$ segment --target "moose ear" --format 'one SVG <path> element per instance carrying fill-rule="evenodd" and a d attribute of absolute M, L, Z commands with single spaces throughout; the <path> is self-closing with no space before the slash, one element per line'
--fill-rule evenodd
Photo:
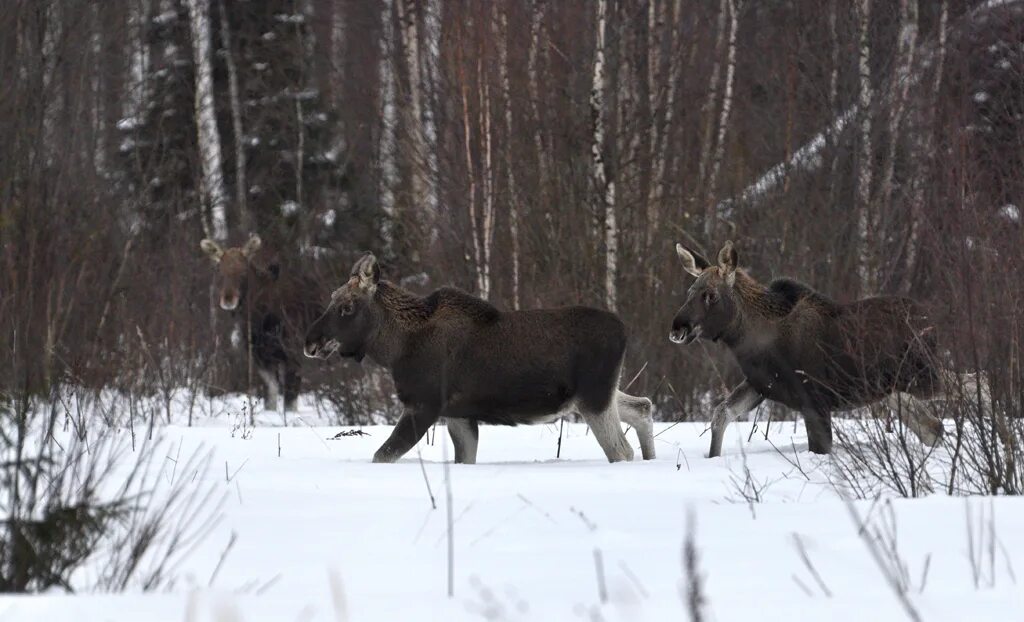
<path fill-rule="evenodd" d="M 216 263 L 219 262 L 223 255 L 223 249 L 212 239 L 208 238 L 201 240 L 200 245 L 201 249 Z"/>
<path fill-rule="evenodd" d="M 358 277 L 360 288 L 368 292 L 375 290 L 376 286 L 380 279 L 380 270 L 375 257 L 372 253 L 367 253 L 353 266 L 352 275 Z"/>
<path fill-rule="evenodd" d="M 676 252 L 681 259 L 685 270 L 694 277 L 699 277 L 703 270 L 707 268 L 709 264 L 702 256 L 695 252 L 688 250 L 682 244 L 676 243 Z"/>
<path fill-rule="evenodd" d="M 737 253 L 731 241 L 727 241 L 723 246 L 718 255 L 718 262 L 719 268 L 730 287 L 735 281 L 735 272 L 738 261 Z"/>
<path fill-rule="evenodd" d="M 242 254 L 247 258 L 252 257 L 260 248 L 262 244 L 261 238 L 256 234 L 252 234 L 249 240 L 245 244 L 242 249 Z"/>

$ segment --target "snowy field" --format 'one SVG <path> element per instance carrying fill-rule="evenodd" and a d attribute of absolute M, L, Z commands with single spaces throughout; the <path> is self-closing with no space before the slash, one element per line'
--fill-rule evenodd
<path fill-rule="evenodd" d="M 511 428 L 481 427 L 479 464 L 447 466 L 452 507 L 453 597 L 448 596 L 448 543 L 445 457 L 452 452 L 443 426 L 426 442 L 396 465 L 371 465 L 370 457 L 390 431 L 384 426 L 362 428 L 368 435 L 329 440 L 344 428 L 325 425 L 308 406 L 281 428 L 276 415 L 264 413 L 255 429 L 240 429 L 230 414 L 197 419 L 194 427 L 162 426 L 167 464 L 162 478 L 188 478 L 191 486 L 215 486 L 224 498 L 222 521 L 178 569 L 179 581 L 168 591 L 152 593 L 57 595 L 0 598 L 0 620 L 67 622 L 117 620 L 182 622 L 440 620 L 688 620 L 683 548 L 691 521 L 708 620 L 912 620 L 869 550 L 836 486 L 833 460 L 808 454 L 803 427 L 784 422 L 746 442 L 751 423 L 733 424 L 721 459 L 705 460 L 708 440 L 703 424 L 657 424 L 658 460 L 610 465 L 583 424 L 565 425 L 560 459 L 555 459 L 559 433 L 557 425 Z M 922 620 L 1024 620 L 1024 498 L 953 498 L 937 494 L 916 500 L 857 501 L 852 507 L 870 527 L 890 533 L 895 553 L 882 556 L 907 582 L 909 603 Z M 170 468 L 174 458 L 203 447 L 214 455 L 204 469 L 188 473 Z"/>

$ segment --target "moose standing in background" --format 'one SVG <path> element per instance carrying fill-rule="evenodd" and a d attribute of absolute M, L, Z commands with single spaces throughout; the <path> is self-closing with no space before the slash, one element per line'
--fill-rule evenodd
<path fill-rule="evenodd" d="M 655 457 L 650 399 L 629 396 L 617 390 L 626 344 L 625 326 L 614 313 L 580 306 L 555 309 L 502 312 L 485 301 L 453 288 L 442 288 L 423 298 L 381 278 L 375 257 L 369 253 L 354 264 L 349 281 L 335 291 L 324 314 L 308 329 L 304 352 L 310 357 L 326 359 L 335 353 L 361 361 L 366 356 L 391 370 L 399 399 L 406 408 L 390 436 L 374 455 L 374 462 L 394 462 L 410 450 L 438 419 L 445 416 L 455 449 L 456 463 L 476 463 L 478 422 L 507 425 L 545 423 L 571 411 L 583 415 L 610 462 L 633 459 L 633 451 L 621 429 L 620 418 L 636 429 L 644 460 Z"/>
<path fill-rule="evenodd" d="M 271 411 L 278 410 L 279 395 L 283 387 L 285 411 L 295 411 L 301 383 L 299 372 L 302 329 L 318 315 L 321 309 L 315 299 L 316 285 L 296 274 L 281 275 L 281 268 L 275 254 L 263 248 L 260 237 L 254 234 L 243 246 L 224 248 L 211 239 L 202 239 L 200 246 L 216 265 L 218 273 L 219 305 L 224 310 L 240 314 L 247 319 L 255 370 L 264 382 L 266 389 L 264 408 Z"/>
<path fill-rule="evenodd" d="M 924 312 L 914 300 L 896 297 L 872 297 L 841 305 L 797 281 L 777 279 L 765 287 L 737 267 L 737 253 L 728 241 L 718 254 L 718 265 L 714 266 L 697 253 L 680 245 L 675 246 L 687 272 L 697 278 L 673 321 L 670 336 L 672 342 L 687 344 L 699 338 L 722 342 L 733 353 L 745 376 L 713 416 L 710 457 L 720 456 L 725 426 L 739 415 L 750 411 L 767 398 L 801 412 L 806 424 L 810 452 L 828 454 L 832 446 L 831 412 L 864 406 L 901 392 L 925 399 L 936 397 L 942 390 L 942 375 L 937 365 L 935 337 Z M 897 408 L 905 424 L 926 444 L 935 444 L 944 432 L 941 422 L 918 409 Z"/>

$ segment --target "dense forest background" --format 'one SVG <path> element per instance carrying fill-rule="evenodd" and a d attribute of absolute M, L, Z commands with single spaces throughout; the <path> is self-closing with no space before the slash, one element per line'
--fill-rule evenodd
<path fill-rule="evenodd" d="M 743 264 L 759 279 L 794 275 L 842 302 L 873 293 L 911 294 L 930 305 L 950 367 L 988 372 L 996 405 L 1018 415 L 1024 398 L 1021 365 L 1024 295 L 1021 205 L 1024 195 L 1024 2 L 956 0 L 508 0 L 5 0 L 0 8 L 0 349 L 11 354 L 0 375 L 5 391 L 43 395 L 60 384 L 148 392 L 186 386 L 209 393 L 247 388 L 237 320 L 215 308 L 212 267 L 198 247 L 203 236 L 237 244 L 255 232 L 281 255 L 283 272 L 314 276 L 324 299 L 364 251 L 377 253 L 388 277 L 422 293 L 442 285 L 457 285 L 508 309 L 581 303 L 615 308 L 632 331 L 623 383 L 655 400 L 661 419 L 703 418 L 706 396 L 721 394 L 739 373 L 718 345 L 673 347 L 666 335 L 689 282 L 672 249 L 679 240 L 712 256 L 727 238 L 735 242 Z M 387 405 L 387 381 L 374 368 L 339 362 L 328 372 L 309 362 L 307 385 L 333 397 L 344 419 Z"/>

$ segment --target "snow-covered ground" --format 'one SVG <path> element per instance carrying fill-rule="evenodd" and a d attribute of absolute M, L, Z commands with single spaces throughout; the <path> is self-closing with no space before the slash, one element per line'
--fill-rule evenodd
<path fill-rule="evenodd" d="M 809 455 L 802 425 L 780 423 L 746 443 L 751 424 L 733 425 L 721 459 L 705 459 L 708 441 L 702 424 L 657 425 L 658 460 L 610 465 L 583 424 L 565 425 L 560 459 L 555 460 L 559 427 L 481 428 L 479 464 L 447 466 L 451 496 L 454 596 L 448 597 L 448 518 L 445 473 L 450 444 L 442 426 L 431 439 L 396 465 L 370 464 L 372 453 L 390 432 L 384 425 L 362 429 L 369 435 L 332 439 L 342 428 L 324 425 L 310 408 L 290 417 L 288 427 L 271 427 L 278 416 L 264 413 L 255 429 L 238 428 L 230 404 L 217 417 L 196 419 L 196 427 L 163 426 L 168 468 L 165 478 L 189 478 L 190 486 L 216 486 L 226 496 L 222 521 L 178 569 L 179 580 L 169 592 L 0 597 L 0 621 L 166 620 L 175 622 L 442 620 L 688 620 L 683 546 L 692 525 L 708 620 L 906 620 L 909 615 L 875 561 L 835 486 L 832 459 Z M 1024 620 L 1024 515 L 1024 500 L 1017 498 L 954 498 L 937 494 L 921 499 L 854 502 L 853 507 L 873 529 L 892 533 L 897 553 L 883 555 L 883 563 L 896 563 L 909 586 L 909 603 L 922 620 Z M 185 473 L 169 468 L 174 458 L 203 446 L 215 455 L 202 472 Z"/>

